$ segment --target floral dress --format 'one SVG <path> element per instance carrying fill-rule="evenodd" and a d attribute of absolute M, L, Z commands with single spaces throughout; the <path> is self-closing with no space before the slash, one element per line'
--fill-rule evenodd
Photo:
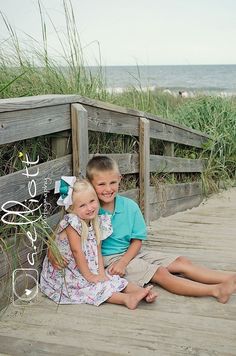
<path fill-rule="evenodd" d="M 74 214 L 67 214 L 60 223 L 58 232 L 55 240 L 62 255 L 67 259 L 68 263 L 67 267 L 62 270 L 55 269 L 51 264 L 46 256 L 44 260 L 41 275 L 40 286 L 42 292 L 55 302 L 59 304 L 80 304 L 84 303 L 91 304 L 98 306 L 112 296 L 113 293 L 122 291 L 127 286 L 128 282 L 117 275 L 112 276 L 108 275 L 109 279 L 108 281 L 93 283 L 88 282 L 83 276 L 76 265 L 75 260 L 71 251 L 68 239 L 64 237 L 62 239 L 61 232 L 70 224 L 81 236 L 81 223 L 79 217 Z M 90 226 L 87 240 L 81 245 L 88 264 L 90 271 L 95 274 L 98 274 L 98 251 L 96 238 L 92 227 Z M 112 232 L 111 221 L 109 215 L 103 215 L 99 217 L 100 221 L 100 227 L 102 234 L 101 240 L 107 238 Z"/>

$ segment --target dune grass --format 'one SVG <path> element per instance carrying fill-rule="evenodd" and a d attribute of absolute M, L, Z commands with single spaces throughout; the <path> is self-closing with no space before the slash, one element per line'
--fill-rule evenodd
<path fill-rule="evenodd" d="M 106 80 L 102 66 L 100 65 L 101 55 L 98 46 L 98 67 L 97 71 L 91 71 L 84 56 L 73 8 L 70 0 L 63 0 L 63 6 L 66 32 L 62 34 L 57 30 L 49 13 L 45 9 L 41 0 L 38 1 L 42 39 L 40 43 L 28 35 L 25 40 L 21 39 L 4 14 L 0 13 L 1 24 L 8 30 L 8 36 L 2 43 L 0 54 L 0 98 L 18 97 L 45 94 L 77 94 L 101 100 L 155 114 L 209 134 L 212 139 L 202 153 L 202 157 L 208 157 L 206 173 L 203 178 L 205 182 L 209 179 L 217 181 L 222 180 L 235 179 L 236 147 L 236 97 L 223 98 L 214 96 L 199 95 L 192 98 L 183 99 L 160 91 L 144 90 L 141 85 L 138 66 L 136 81 L 137 85 L 126 89 L 123 93 L 111 93 L 106 90 Z M 13 145 L 7 145 L 1 148 L 0 158 L 3 168 L 0 175 L 16 171 L 18 164 L 15 153 L 21 149 L 22 143 Z M 91 134 L 90 147 L 90 152 L 97 152 L 102 149 L 104 153 L 109 153 L 111 136 L 104 134 L 99 135 L 96 142 L 96 136 Z M 116 138 L 117 142 L 116 146 L 119 153 L 126 152 L 128 146 L 133 151 L 137 150 L 137 143 L 135 138 L 128 138 L 124 144 L 124 138 Z M 60 47 L 57 51 L 59 57 L 52 54 L 48 41 L 48 25 L 56 33 Z M 192 158 L 198 158 L 199 154 L 192 149 L 187 150 L 179 145 L 175 147 L 177 155 Z M 34 138 L 29 144 L 32 150 L 36 151 L 41 142 Z M 154 146 L 160 143 L 153 142 L 151 150 L 159 150 Z M 47 156 L 47 150 L 43 156 Z M 42 147 L 46 147 L 43 142 Z"/>

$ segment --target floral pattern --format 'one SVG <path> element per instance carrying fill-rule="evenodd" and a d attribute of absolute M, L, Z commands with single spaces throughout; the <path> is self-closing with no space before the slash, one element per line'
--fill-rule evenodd
<path fill-rule="evenodd" d="M 70 225 L 81 235 L 81 223 L 79 217 L 74 214 L 67 214 L 60 223 L 58 232 L 56 237 L 56 241 L 61 254 L 67 259 L 68 263 L 67 267 L 62 270 L 58 270 L 53 267 L 47 257 L 44 259 L 40 283 L 41 291 L 56 303 L 61 304 L 80 304 L 84 303 L 91 304 L 98 306 L 109 298 L 113 293 L 122 291 L 128 283 L 126 280 L 117 275 L 113 276 L 108 275 L 109 280 L 107 281 L 96 283 L 91 283 L 86 280 L 80 272 L 76 264 L 67 238 L 61 236 L 61 234 L 66 227 Z M 97 243 L 92 226 L 90 226 L 89 231 L 88 238 L 82 246 L 83 251 L 89 267 L 90 271 L 95 274 L 98 274 L 98 262 Z M 99 217 L 102 235 L 101 239 L 107 238 L 112 232 L 111 220 L 109 215 L 103 215 Z"/>

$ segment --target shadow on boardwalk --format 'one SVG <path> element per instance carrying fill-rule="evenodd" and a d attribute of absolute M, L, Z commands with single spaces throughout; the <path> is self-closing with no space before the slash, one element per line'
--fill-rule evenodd
<path fill-rule="evenodd" d="M 40 294 L 36 304 L 23 308 L 10 306 L 0 323 L 0 352 L 10 355 L 141 355 L 216 355 L 223 356 L 236 355 L 236 295 L 232 296 L 228 304 L 224 305 L 217 302 L 212 298 L 195 298 L 176 296 L 156 287 L 160 295 L 156 303 L 152 305 L 142 302 L 137 310 L 131 311 L 121 306 L 105 304 L 98 308 L 89 305 L 63 306 L 58 307 Z M 216 269 L 236 271 L 236 187 L 211 198 L 196 208 L 153 222 L 149 230 L 148 248 L 188 256 L 194 261 Z"/>

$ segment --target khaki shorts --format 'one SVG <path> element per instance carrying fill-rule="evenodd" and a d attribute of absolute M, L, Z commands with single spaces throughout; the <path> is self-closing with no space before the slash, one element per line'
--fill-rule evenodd
<path fill-rule="evenodd" d="M 167 255 L 163 253 L 154 251 L 150 251 L 142 249 L 134 259 L 130 261 L 130 262 L 126 268 L 126 273 L 124 277 L 129 281 L 137 284 L 140 286 L 147 284 L 152 278 L 155 273 L 159 267 L 166 267 L 179 257 L 179 255 Z M 111 264 L 120 259 L 123 254 L 117 254 L 115 255 L 103 256 L 104 264 L 105 268 L 110 266 Z"/>

